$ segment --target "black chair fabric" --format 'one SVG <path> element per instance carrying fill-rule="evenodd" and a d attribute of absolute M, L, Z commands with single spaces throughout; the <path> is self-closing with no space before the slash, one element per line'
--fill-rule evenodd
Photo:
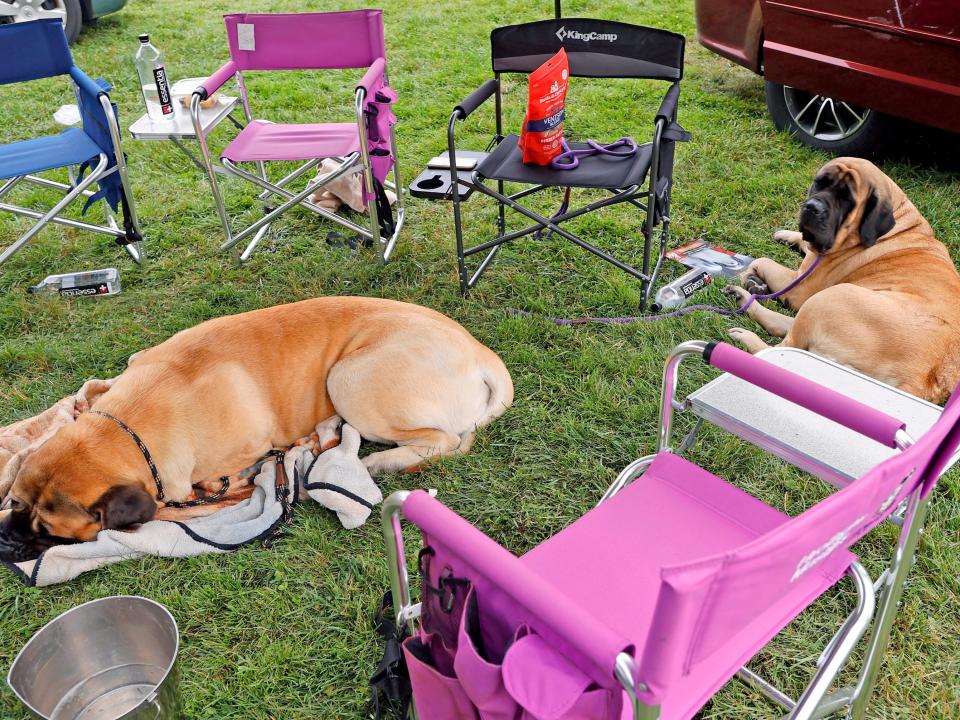
<path fill-rule="evenodd" d="M 648 143 L 638 147 L 637 153 L 631 158 L 627 159 L 598 154 L 581 157 L 578 167 L 571 170 L 558 170 L 551 167 L 523 163 L 517 135 L 513 134 L 505 137 L 493 151 L 477 167 L 478 174 L 489 179 L 563 187 L 621 189 L 642 183 L 650 167 L 652 155 L 652 145 Z M 570 142 L 571 149 L 585 149 L 589 147 L 586 143 Z"/>
<path fill-rule="evenodd" d="M 683 35 L 660 29 L 613 21 L 578 18 L 564 18 L 533 22 L 496 28 L 491 34 L 493 71 L 497 73 L 508 72 L 530 73 L 564 47 L 568 55 L 571 76 L 599 78 L 628 78 L 676 81 L 682 79 L 685 39 Z"/>

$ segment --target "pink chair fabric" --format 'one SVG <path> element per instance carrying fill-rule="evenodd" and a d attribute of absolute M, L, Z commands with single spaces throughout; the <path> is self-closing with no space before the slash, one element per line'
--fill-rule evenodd
<path fill-rule="evenodd" d="M 385 55 L 382 10 L 366 9 L 353 11 L 285 14 L 233 14 L 225 16 L 231 57 L 240 70 L 292 70 L 366 68 Z"/>
<path fill-rule="evenodd" d="M 365 73 L 357 86 L 366 92 L 365 111 L 370 161 L 373 174 L 380 182 L 384 181 L 393 165 L 391 129 L 397 121 L 391 107 L 397 98 L 396 92 L 387 85 L 384 34 L 382 10 L 367 9 L 355 11 L 287 14 L 233 14 L 225 16 L 231 59 L 201 85 L 210 95 L 240 70 L 304 70 L 366 68 Z M 221 157 L 234 162 L 304 160 L 348 155 L 360 150 L 359 131 L 355 123 L 273 124 L 258 120 L 248 124 L 224 150 Z M 366 192 L 363 199 L 372 200 L 376 193 Z"/>
<path fill-rule="evenodd" d="M 614 659 L 621 650 L 635 655 L 644 702 L 661 705 L 662 720 L 687 720 L 756 652 L 842 576 L 856 558 L 849 547 L 886 518 L 916 489 L 931 490 L 945 462 L 960 445 L 960 402 L 949 403 L 937 424 L 918 442 L 795 518 L 788 516 L 681 457 L 662 452 L 634 483 L 525 555 L 515 557 L 425 492 L 413 492 L 403 505 L 404 516 L 421 529 L 428 551 L 421 557 L 424 582 L 420 644 L 441 636 L 437 651 L 447 669 L 439 685 L 414 681 L 414 699 L 427 717 L 501 719 L 515 716 L 528 720 L 619 719 L 624 710 L 622 693 L 613 676 Z M 411 676 L 427 677 L 423 659 L 410 656 Z M 443 696 L 447 715 L 429 712 Z"/>
<path fill-rule="evenodd" d="M 360 144 L 356 123 L 296 124 L 275 124 L 262 121 L 251 121 L 223 151 L 221 156 L 234 162 L 290 160 L 303 160 L 347 155 L 360 150 Z"/>

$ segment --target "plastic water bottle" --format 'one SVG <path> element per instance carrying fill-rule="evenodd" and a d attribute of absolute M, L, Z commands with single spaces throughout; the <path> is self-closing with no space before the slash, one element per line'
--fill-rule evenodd
<path fill-rule="evenodd" d="M 148 116 L 154 121 L 167 121 L 173 119 L 175 110 L 168 79 L 163 62 L 163 55 L 160 50 L 150 43 L 148 34 L 139 35 L 140 45 L 135 57 L 135 62 Z"/>
<path fill-rule="evenodd" d="M 685 305 L 690 297 L 696 292 L 712 282 L 711 276 L 703 270 L 693 269 L 683 275 L 660 288 L 656 294 L 652 309 L 656 312 L 676 309 Z"/>
<path fill-rule="evenodd" d="M 119 273 L 115 267 L 91 271 L 70 273 L 47 276 L 41 283 L 28 287 L 28 292 L 40 294 L 52 294 L 57 293 L 62 296 L 74 297 L 115 295 L 121 293 L 121 285 Z"/>

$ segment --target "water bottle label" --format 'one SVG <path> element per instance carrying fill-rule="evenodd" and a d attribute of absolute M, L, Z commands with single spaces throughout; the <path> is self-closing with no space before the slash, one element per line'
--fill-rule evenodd
<path fill-rule="evenodd" d="M 701 272 L 701 273 L 689 281 L 680 286 L 680 291 L 684 298 L 688 298 L 695 293 L 695 292 L 711 282 L 711 278 L 709 274 L 705 272 Z"/>
<path fill-rule="evenodd" d="M 71 288 L 62 288 L 58 291 L 61 296 L 73 297 L 82 296 L 105 295 L 110 293 L 110 287 L 105 283 L 100 283 L 96 284 L 78 286 Z"/>
<path fill-rule="evenodd" d="M 155 67 L 153 72 L 158 93 L 158 101 L 161 107 L 162 113 L 165 115 L 173 114 L 174 110 L 167 78 L 164 66 Z"/>

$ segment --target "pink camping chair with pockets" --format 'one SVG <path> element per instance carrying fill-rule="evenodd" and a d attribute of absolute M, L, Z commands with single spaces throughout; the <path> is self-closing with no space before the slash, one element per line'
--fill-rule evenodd
<path fill-rule="evenodd" d="M 410 634 L 402 643 L 417 712 L 422 720 L 622 720 L 680 720 L 692 717 L 728 681 L 738 675 L 780 703 L 793 720 L 823 717 L 844 710 L 854 719 L 863 717 L 887 643 L 905 578 L 911 567 L 931 491 L 960 444 L 960 402 L 949 403 L 935 425 L 916 442 L 908 436 L 902 421 L 729 345 L 691 341 L 676 347 L 665 367 L 658 452 L 627 467 L 596 508 L 519 558 L 423 491 L 393 493 L 384 504 L 383 519 L 398 624 Z M 705 362 L 900 452 L 796 517 L 791 517 L 674 453 L 669 442 L 678 366 L 688 356 L 700 356 Z M 827 590 L 847 577 L 858 592 L 855 608 L 825 646 L 807 688 L 795 701 L 747 669 L 744 664 Z M 905 505 L 905 513 L 891 563 L 875 584 L 849 547 Z M 405 519 L 421 530 L 424 546 L 418 558 L 423 590 L 418 603 L 411 597 L 400 520 Z M 872 622 L 873 628 L 854 688 L 830 688 Z"/>
<path fill-rule="evenodd" d="M 191 102 L 191 114 L 215 202 L 227 238 L 220 249 L 230 250 L 239 261 L 246 261 L 278 215 L 298 205 L 358 233 L 378 247 L 382 261 L 389 260 L 405 218 L 393 127 L 396 120 L 391 108 L 398 96 L 388 84 L 382 10 L 365 9 L 356 11 L 289 14 L 232 14 L 225 17 L 231 59 L 195 90 Z M 284 124 L 253 118 L 243 76 L 244 71 L 317 70 L 326 69 L 365 69 L 355 91 L 355 120 L 346 123 Z M 219 166 L 215 169 L 200 117 L 200 104 L 232 78 L 236 78 L 247 124 L 221 153 Z M 220 170 L 258 186 L 265 207 L 263 217 L 235 233 L 216 176 Z M 368 228 L 308 200 L 312 194 L 337 179 L 362 174 L 362 199 L 370 219 Z M 289 185 L 328 158 L 336 159 L 340 167 L 324 176 L 310 181 L 301 191 L 290 191 Z M 267 178 L 266 163 L 285 161 L 305 163 L 273 183 Z M 383 186 L 397 193 L 397 213 L 394 217 Z M 245 249 L 238 254 L 235 248 L 246 239 Z M 392 169 L 393 181 L 386 180 Z M 246 168 L 254 164 L 256 172 Z"/>

